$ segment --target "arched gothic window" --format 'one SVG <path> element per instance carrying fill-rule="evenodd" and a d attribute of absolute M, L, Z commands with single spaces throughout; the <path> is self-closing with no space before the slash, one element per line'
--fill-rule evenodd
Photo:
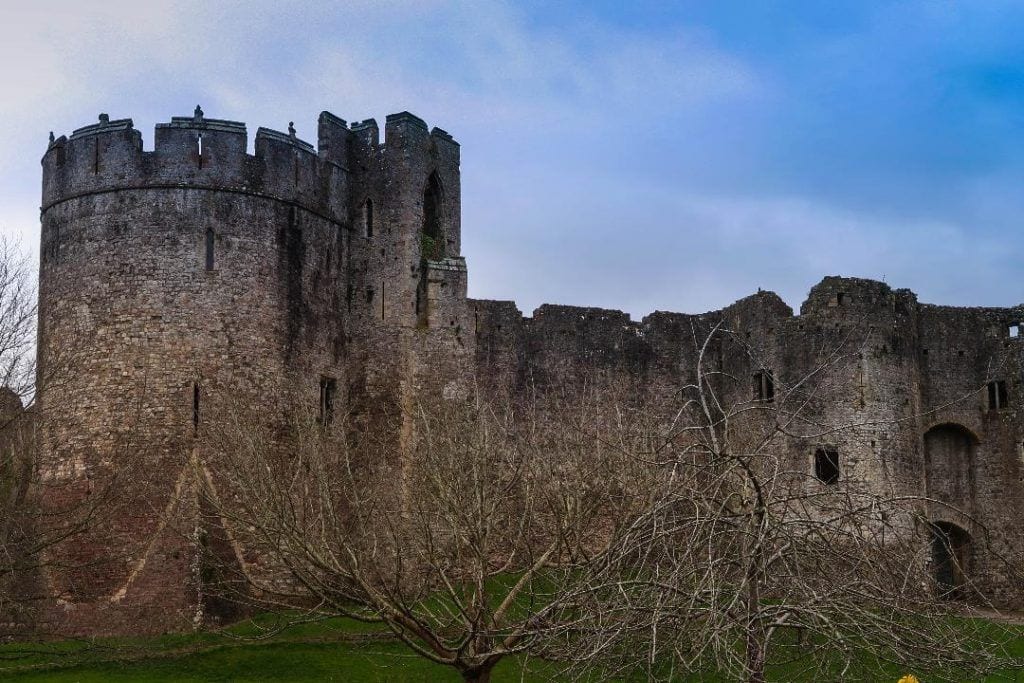
<path fill-rule="evenodd" d="M 445 258 L 445 240 L 442 227 L 443 213 L 443 195 L 441 185 L 436 173 L 432 173 L 428 180 L 424 191 L 423 206 L 423 224 L 421 237 L 422 255 L 425 260 L 439 260 Z"/>

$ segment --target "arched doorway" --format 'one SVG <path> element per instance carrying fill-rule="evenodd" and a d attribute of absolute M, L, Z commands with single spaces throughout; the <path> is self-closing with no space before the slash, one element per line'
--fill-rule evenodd
<path fill-rule="evenodd" d="M 959 424 L 945 423 L 933 427 L 924 434 L 925 471 L 928 497 L 938 502 L 930 514 L 932 518 L 949 518 L 958 519 L 958 515 L 971 516 L 975 495 L 975 461 L 978 440 L 971 431 Z"/>
<path fill-rule="evenodd" d="M 931 524 L 931 546 L 934 577 L 940 596 L 949 599 L 963 599 L 965 595 L 970 559 L 970 536 L 966 530 L 952 523 L 939 521 Z"/>

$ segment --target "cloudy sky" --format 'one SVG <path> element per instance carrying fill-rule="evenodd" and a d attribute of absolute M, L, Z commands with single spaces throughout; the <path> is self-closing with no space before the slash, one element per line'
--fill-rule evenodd
<path fill-rule="evenodd" d="M 996 0 L 802 1 L 723 0 L 668 3 L 643 0 L 560 2 L 321 2 L 181 0 L 172 4 L 114 0 L 97 3 L 39 0 L 0 8 L 0 231 L 38 250 L 39 161 L 50 129 L 59 135 L 95 121 L 98 112 L 134 119 L 150 149 L 154 124 L 202 105 L 207 116 L 247 121 L 251 138 L 259 125 L 282 129 L 293 119 L 300 136 L 315 143 L 315 118 L 323 108 L 354 121 L 407 109 L 452 133 L 463 145 L 463 244 L 474 297 L 515 299 L 526 313 L 544 301 L 625 309 L 637 318 L 655 309 L 695 312 L 718 308 L 761 288 L 775 290 L 795 308 L 823 275 L 872 277 L 915 290 L 923 301 L 961 305 L 1012 305 L 1024 301 L 1024 5 Z"/>

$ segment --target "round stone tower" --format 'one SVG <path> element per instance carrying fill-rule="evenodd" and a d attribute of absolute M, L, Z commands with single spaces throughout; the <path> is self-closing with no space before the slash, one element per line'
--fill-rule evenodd
<path fill-rule="evenodd" d="M 100 121 L 52 141 L 43 159 L 39 329 L 41 444 L 49 485 L 43 494 L 47 508 L 67 518 L 90 514 L 88 525 L 51 553 L 62 560 L 46 577 L 61 607 L 58 628 L 68 633 L 151 632 L 188 626 L 204 616 L 203 574 L 198 549 L 203 539 L 194 478 L 202 469 L 202 437 L 226 402 L 247 406 L 294 402 L 322 412 L 352 409 L 381 400 L 400 400 L 420 338 L 451 337 L 465 316 L 465 266 L 459 257 L 458 144 L 408 113 L 388 117 L 388 145 L 380 144 L 373 120 L 351 126 L 325 111 L 319 119 L 318 149 L 300 139 L 292 125 L 286 133 L 259 128 L 251 156 L 244 123 L 207 118 L 198 106 L 193 115 L 156 126 L 153 151 L 146 151 L 130 119 Z M 425 259 L 420 234 L 426 229 L 446 246 Z"/>

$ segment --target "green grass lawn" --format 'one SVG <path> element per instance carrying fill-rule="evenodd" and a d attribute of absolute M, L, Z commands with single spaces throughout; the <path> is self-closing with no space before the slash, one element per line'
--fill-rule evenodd
<path fill-rule="evenodd" d="M 43 645 L 8 644 L 0 647 L 0 678 L 19 681 L 105 682 L 138 681 L 393 681 L 460 681 L 456 672 L 415 656 L 379 628 L 340 618 L 288 628 L 264 640 L 251 640 L 260 631 L 249 622 L 220 633 L 179 634 L 147 639 L 106 639 L 94 641 L 67 641 Z M 510 658 L 497 667 L 493 679 L 496 683 L 518 681 L 551 681 L 558 669 L 537 660 Z M 772 670 L 771 681 L 811 680 L 800 676 L 796 667 L 786 666 Z M 987 682 L 1024 682 L 1024 672 L 1008 671 L 988 678 Z M 1024 654 L 1024 627 L 1017 627 L 1011 646 L 1018 654 Z M 895 682 L 902 672 L 892 671 L 891 682 Z"/>
<path fill-rule="evenodd" d="M 295 626 L 259 641 L 260 630 L 247 622 L 220 633 L 179 634 L 147 639 L 101 639 L 94 641 L 67 641 L 40 645 L 12 644 L 0 646 L 0 679 L 22 681 L 103 682 L 138 681 L 375 681 L 461 681 L 454 670 L 428 662 L 389 637 L 386 630 L 344 618 Z M 523 657 L 504 661 L 495 671 L 493 681 L 549 681 L 551 675 L 538 673 L 550 668 L 540 662 L 531 667 Z"/>

